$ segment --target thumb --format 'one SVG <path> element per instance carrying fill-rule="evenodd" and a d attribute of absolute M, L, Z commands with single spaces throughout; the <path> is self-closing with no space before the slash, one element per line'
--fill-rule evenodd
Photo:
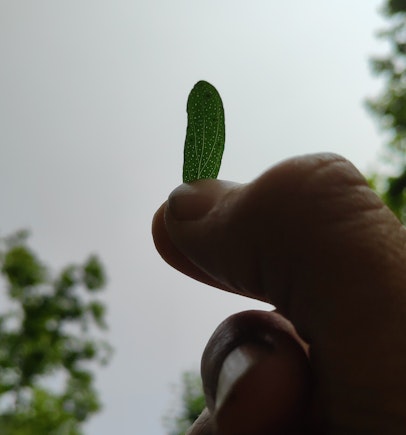
<path fill-rule="evenodd" d="M 400 332 L 406 325 L 406 302 L 404 273 L 406 237 L 404 228 L 369 188 L 364 178 L 347 160 L 335 155 L 321 154 L 290 159 L 274 167 L 250 184 L 237 185 L 215 180 L 204 180 L 181 186 L 172 193 L 165 209 L 165 230 L 174 249 L 160 249 L 160 235 L 154 239 L 162 255 L 179 269 L 203 281 L 234 292 L 270 302 L 293 323 L 301 336 L 311 344 L 313 360 L 320 371 L 320 396 L 328 394 L 329 421 L 352 417 L 359 406 L 375 417 L 371 421 L 378 425 L 386 411 L 396 414 L 400 408 L 406 409 L 406 377 L 402 374 L 406 361 L 406 345 Z M 378 389 L 379 393 L 372 395 L 360 387 L 354 395 L 354 385 Z M 162 217 L 156 216 L 154 228 L 162 228 Z M 387 358 L 394 352 L 402 358 Z M 343 362 L 343 354 L 352 358 Z M 338 392 L 333 399 L 331 391 Z"/>
<path fill-rule="evenodd" d="M 216 180 L 204 180 L 182 185 L 171 194 L 165 212 L 165 227 L 171 241 L 180 253 L 223 288 L 273 303 L 285 314 L 320 290 L 324 293 L 326 288 L 335 287 L 346 304 L 359 297 L 350 290 L 358 285 L 377 287 L 399 275 L 398 265 L 388 253 L 398 256 L 405 238 L 401 225 L 384 206 L 379 198 L 368 187 L 364 178 L 349 162 L 339 156 L 323 154 L 296 158 L 286 161 L 271 169 L 253 182 L 244 186 Z M 317 294 L 317 298 L 324 298 L 325 294 Z M 176 266 L 182 270 L 182 261 Z"/>

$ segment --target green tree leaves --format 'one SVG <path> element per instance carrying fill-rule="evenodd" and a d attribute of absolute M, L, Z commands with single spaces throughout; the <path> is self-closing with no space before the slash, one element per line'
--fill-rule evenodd
<path fill-rule="evenodd" d="M 44 273 L 42 266 L 37 262 L 33 254 L 27 248 L 20 246 L 15 246 L 6 253 L 2 268 L 2 272 L 9 280 L 11 287 L 21 288 L 36 285 L 42 281 Z"/>
<path fill-rule="evenodd" d="M 216 89 L 209 83 L 204 81 L 199 81 L 194 87 L 189 95 L 187 105 L 188 120 L 184 151 L 183 182 L 187 183 L 196 180 L 206 178 L 216 178 L 218 174 L 224 149 L 225 137 L 225 132 L 224 111 L 222 101 L 220 96 Z"/>
<path fill-rule="evenodd" d="M 201 378 L 198 372 L 192 371 L 187 371 L 182 374 L 182 378 L 180 396 L 180 408 L 177 413 L 177 415 L 174 415 L 174 410 L 171 409 L 167 416 L 164 419 L 164 423 L 168 430 L 168 435 L 183 435 L 198 417 L 206 406 Z"/>
<path fill-rule="evenodd" d="M 390 44 L 390 51 L 386 56 L 372 59 L 372 69 L 385 79 L 385 85 L 381 93 L 376 98 L 368 100 L 368 107 L 379 120 L 381 125 L 387 132 L 388 139 L 385 158 L 393 167 L 394 177 L 384 177 L 377 174 L 373 176 L 375 184 L 382 198 L 403 223 L 406 223 L 406 2 L 402 0 L 388 0 L 384 8 L 386 14 L 392 25 L 388 29 L 380 32 L 380 37 L 386 39 Z"/>
<path fill-rule="evenodd" d="M 95 294 L 103 288 L 105 283 L 104 269 L 97 256 L 91 256 L 82 264 L 67 265 L 56 277 L 52 277 L 46 267 L 26 244 L 26 233 L 21 233 L 5 238 L 0 238 L 0 277 L 9 294 L 9 309 L 0 314 L 0 432 L 5 435 L 31 435 L 35 434 L 74 435 L 82 434 L 81 426 L 89 417 L 100 409 L 99 397 L 94 388 L 93 374 L 88 368 L 96 362 L 103 364 L 107 362 L 111 353 L 108 343 L 94 335 L 95 329 L 105 329 L 105 307 L 101 301 L 95 298 Z M 58 390 L 46 388 L 55 377 L 64 379 Z"/>

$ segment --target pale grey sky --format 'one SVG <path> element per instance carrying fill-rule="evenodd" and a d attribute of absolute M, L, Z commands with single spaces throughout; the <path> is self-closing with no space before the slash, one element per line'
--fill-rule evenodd
<path fill-rule="evenodd" d="M 105 298 L 109 309 L 110 339 L 117 351 L 110 366 L 98 372 L 97 384 L 106 408 L 87 425 L 87 435 L 133 434 L 164 435 L 161 418 L 171 404 L 171 384 L 178 383 L 181 372 L 198 366 L 202 349 L 213 330 L 224 317 L 241 310 L 267 306 L 215 290 L 186 278 L 165 264 L 154 249 L 150 233 L 152 214 L 181 180 L 182 153 L 186 124 L 186 98 L 195 81 L 208 80 L 219 90 L 225 106 L 227 138 L 220 178 L 247 182 L 276 162 L 293 155 L 319 151 L 333 151 L 347 156 L 364 172 L 376 162 L 383 140 L 363 106 L 365 97 L 376 94 L 381 84 L 369 71 L 367 58 L 386 49 L 373 35 L 384 23 L 377 10 L 381 0 L 242 1 L 238 0 L 112 0 L 0 0 L 0 231 L 1 235 L 25 226 L 33 230 L 32 245 L 56 269 L 69 262 L 82 260 L 91 252 L 99 253 L 108 271 L 109 283 Z"/>

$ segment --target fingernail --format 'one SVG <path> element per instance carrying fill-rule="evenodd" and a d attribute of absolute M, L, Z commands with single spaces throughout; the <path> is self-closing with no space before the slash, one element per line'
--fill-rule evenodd
<path fill-rule="evenodd" d="M 274 349 L 273 346 L 250 343 L 239 346 L 233 350 L 225 359 L 221 368 L 218 379 L 215 403 L 215 411 L 221 409 L 225 402 L 231 395 L 235 387 L 239 382 L 243 378 L 261 361 L 273 354 Z"/>
<path fill-rule="evenodd" d="M 210 188 L 210 183 L 207 183 L 207 180 L 200 180 L 191 184 L 182 184 L 171 193 L 168 200 L 168 204 L 170 212 L 175 219 L 180 220 L 198 220 L 208 213 L 215 203 L 216 202 L 217 194 L 216 190 Z"/>

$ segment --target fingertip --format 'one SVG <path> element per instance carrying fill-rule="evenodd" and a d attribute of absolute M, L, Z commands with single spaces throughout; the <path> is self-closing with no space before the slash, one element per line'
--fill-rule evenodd
<path fill-rule="evenodd" d="M 152 221 L 152 224 L 151 229 L 154 243 L 158 250 L 158 246 L 160 245 L 160 241 L 163 235 L 166 231 L 165 229 L 164 218 L 164 214 L 166 205 L 165 201 L 158 209 L 154 214 Z"/>
<path fill-rule="evenodd" d="M 310 401 L 310 367 L 305 350 L 292 332 L 290 323 L 277 314 L 259 311 L 247 311 L 230 317 L 218 327 L 207 345 L 202 360 L 202 375 L 207 404 L 213 415 L 213 422 L 219 433 L 226 435 L 277 433 L 273 431 L 290 429 L 302 424 L 306 407 Z"/>
<path fill-rule="evenodd" d="M 152 222 L 152 235 L 155 246 L 158 252 L 164 260 L 167 263 L 175 269 L 188 276 L 207 285 L 228 291 L 230 290 L 219 283 L 198 267 L 175 246 L 168 232 L 165 221 L 165 216 L 167 215 L 168 203 L 166 200 L 159 208 L 154 215 Z"/>
<path fill-rule="evenodd" d="M 298 361 L 292 359 L 278 350 L 271 350 L 256 344 L 248 344 L 235 349 L 227 358 L 224 363 L 220 374 L 214 419 L 218 433 L 234 435 L 240 434 L 261 435 L 265 433 L 277 433 L 298 427 L 304 417 L 304 406 L 307 387 L 307 378 L 303 376 L 302 367 Z M 229 373 L 224 376 L 225 370 Z"/>
<path fill-rule="evenodd" d="M 195 221 L 200 219 L 209 213 L 211 209 L 220 203 L 223 203 L 226 195 L 231 191 L 241 186 L 240 184 L 229 181 L 214 179 L 201 179 L 190 183 L 184 183 L 172 191 L 168 199 L 168 205 L 166 212 L 168 221 Z"/>

